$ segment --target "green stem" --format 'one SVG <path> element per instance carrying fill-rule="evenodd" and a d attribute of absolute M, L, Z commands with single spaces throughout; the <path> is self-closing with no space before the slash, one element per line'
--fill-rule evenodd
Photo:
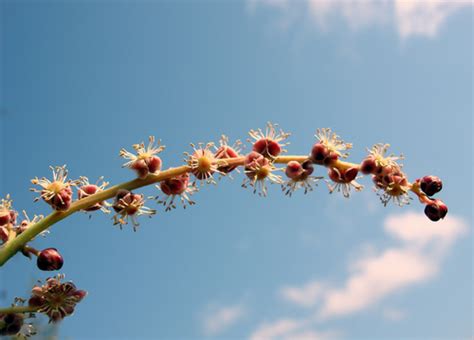
<path fill-rule="evenodd" d="M 0 266 L 2 266 L 15 254 L 39 234 L 47 229 L 51 226 L 76 212 L 87 208 L 95 204 L 114 197 L 119 189 L 132 190 L 146 186 L 190 172 L 190 168 L 186 165 L 165 170 L 156 175 L 152 174 L 143 179 L 136 179 L 116 185 L 107 189 L 74 202 L 67 211 L 55 211 L 38 222 L 32 225 L 19 235 L 7 241 L 0 249 Z M 285 164 L 291 161 L 304 162 L 309 156 L 280 156 L 275 159 L 273 163 Z M 230 159 L 222 159 L 217 162 L 222 166 L 243 165 L 245 157 L 239 157 Z M 341 161 L 337 161 L 330 166 L 345 169 L 351 167 L 358 167 L 357 164 Z"/>
<path fill-rule="evenodd" d="M 38 307 L 30 306 L 12 306 L 10 307 L 0 308 L 0 314 L 4 314 L 23 313 L 33 313 L 38 311 Z"/>

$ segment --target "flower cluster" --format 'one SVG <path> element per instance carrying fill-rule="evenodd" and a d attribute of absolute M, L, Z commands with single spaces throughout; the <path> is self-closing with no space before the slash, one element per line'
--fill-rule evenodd
<path fill-rule="evenodd" d="M 282 130 L 277 131 L 277 125 L 272 123 L 268 122 L 264 133 L 261 129 L 254 130 L 250 130 L 249 134 L 250 138 L 249 141 L 253 142 L 252 149 L 255 152 L 260 154 L 266 158 L 275 159 L 281 152 L 287 152 L 282 148 L 289 144 L 285 143 L 281 143 L 285 140 L 290 136 L 290 133 L 286 133 Z"/>
<path fill-rule="evenodd" d="M 17 224 L 18 214 L 12 207 L 12 201 L 8 195 L 0 201 L 0 242 L 6 245 L 0 249 L 0 260 L 3 251 L 10 251 L 9 256 L 18 251 L 30 258 L 36 256 L 37 267 L 44 271 L 57 271 L 63 267 L 64 259 L 56 248 L 49 247 L 40 251 L 27 244 L 52 224 L 77 211 L 92 212 L 100 210 L 107 214 L 113 208 L 113 223 L 121 228 L 130 222 L 135 232 L 138 226 L 137 217 L 143 215 L 151 217 L 156 211 L 145 206 L 144 195 L 130 191 L 153 183 L 160 193 L 152 198 L 168 212 L 176 207 L 176 202 L 180 201 L 184 208 L 195 203 L 193 196 L 198 190 L 198 185 L 217 184 L 215 177 L 222 178 L 243 167 L 244 176 L 243 187 L 250 187 L 261 196 L 268 196 L 268 183 L 280 185 L 285 195 L 290 196 L 299 188 L 305 193 L 313 190 L 324 176 L 314 176 L 316 165 L 327 168 L 329 193 L 341 192 L 344 197 L 349 197 L 352 189 L 359 191 L 364 187 L 356 181 L 359 174 L 369 175 L 384 206 L 391 201 L 401 206 L 410 203 L 409 192 L 414 193 L 425 206 L 424 212 L 431 221 L 438 221 L 446 216 L 449 208 L 439 199 L 433 198 L 443 187 L 441 180 L 435 176 L 424 176 L 411 184 L 398 161 L 404 157 L 388 154 L 389 144 L 375 144 L 360 165 L 345 161 L 353 144 L 345 142 L 329 128 L 318 129 L 315 136 L 318 140 L 313 145 L 309 155 L 299 156 L 283 156 L 289 135 L 274 124 L 268 123 L 265 130 L 249 130 L 251 152 L 242 153 L 242 144 L 239 140 L 231 145 L 228 137 L 223 135 L 217 145 L 212 142 L 192 144 L 192 152 L 185 153 L 185 165 L 162 171 L 162 159 L 157 155 L 165 149 L 160 141 L 156 142 L 154 137 L 149 137 L 149 144 L 142 143 L 132 145 L 134 154 L 122 148 L 119 155 L 127 161 L 122 166 L 133 170 L 139 178 L 108 188 L 108 183 L 101 177 L 94 185 L 83 175 L 77 180 L 68 179 L 68 171 L 65 166 L 51 167 L 52 179 L 35 177 L 31 182 L 39 187 L 30 189 L 40 195 L 34 201 L 41 199 L 53 208 L 53 213 L 47 218 L 35 215 L 31 220 L 23 210 L 24 218 Z M 73 313 L 76 305 L 85 297 L 86 291 L 78 290 L 72 282 L 61 282 L 62 276 L 58 275 L 33 288 L 28 308 L 5 308 L 0 315 L 0 336 L 30 333 L 24 313 L 31 310 L 46 314 L 52 322 L 56 322 Z M 2 264 L 6 261 L 9 257 L 3 255 Z M 277 168 L 277 164 L 287 164 L 282 168 Z M 280 175 L 279 171 L 285 174 L 286 180 Z M 72 198 L 76 189 L 76 201 Z M 113 198 L 112 204 L 106 201 Z"/>
<path fill-rule="evenodd" d="M 141 194 L 136 194 L 130 191 L 124 189 L 120 189 L 117 193 L 112 207 L 116 213 L 113 217 L 114 221 L 114 225 L 119 225 L 121 229 L 122 226 L 128 224 L 129 219 L 131 221 L 133 226 L 133 229 L 135 232 L 139 224 L 136 219 L 137 216 L 143 215 L 147 215 L 150 217 L 156 213 L 156 211 L 144 206 L 145 202 L 144 196 Z"/>
<path fill-rule="evenodd" d="M 193 149 L 193 153 L 184 153 L 186 157 L 185 160 L 189 167 L 191 172 L 197 180 L 206 182 L 207 183 L 216 183 L 213 177 L 213 173 L 219 173 L 223 175 L 225 174 L 219 170 L 218 160 L 215 156 L 211 149 L 214 148 L 214 143 L 211 142 L 206 144 L 200 143 L 196 146 L 194 144 L 190 144 Z"/>
<path fill-rule="evenodd" d="M 103 191 L 107 187 L 109 183 L 104 181 L 101 176 L 95 184 L 91 184 L 86 176 L 81 176 L 78 181 L 77 197 L 79 201 L 80 200 L 88 197 L 95 194 Z M 109 213 L 111 211 L 107 208 L 111 205 L 106 201 L 102 201 L 94 204 L 84 209 L 84 211 L 89 212 L 100 210 L 105 213 Z"/>
<path fill-rule="evenodd" d="M 161 158 L 156 155 L 163 151 L 165 147 L 160 145 L 162 143 L 158 141 L 155 146 L 155 139 L 152 135 L 149 138 L 149 144 L 145 147 L 144 142 L 139 143 L 132 146 L 136 153 L 136 155 L 122 148 L 120 151 L 120 156 L 128 160 L 123 166 L 134 170 L 139 178 L 144 178 L 148 176 L 148 174 L 157 174 L 161 170 L 162 164 Z"/>
<path fill-rule="evenodd" d="M 17 224 L 18 213 L 12 208 L 12 201 L 8 194 L 6 197 L 0 200 L 0 241 L 4 243 L 8 241 L 10 238 L 15 237 L 20 234 L 24 232 L 28 227 L 40 221 L 43 217 L 42 215 L 36 216 L 31 220 L 30 219 L 25 211 L 23 211 L 24 219 L 21 220 L 19 224 Z"/>
<path fill-rule="evenodd" d="M 68 210 L 72 202 L 72 186 L 76 185 L 76 181 L 67 180 L 68 172 L 65 165 L 62 166 L 50 167 L 52 171 L 53 177 L 52 181 L 44 177 L 39 180 L 37 177 L 31 180 L 32 184 L 41 186 L 41 189 L 33 188 L 31 190 L 40 194 L 41 195 L 34 200 L 36 201 L 41 198 L 55 210 L 61 211 Z"/>
<path fill-rule="evenodd" d="M 352 144 L 343 142 L 338 135 L 334 133 L 331 129 L 327 128 L 323 128 L 317 130 L 315 137 L 319 140 L 317 143 L 313 145 L 311 152 L 310 158 L 315 164 L 324 165 L 328 166 L 332 164 L 337 161 L 339 157 L 344 158 L 348 158 L 348 153 L 344 151 L 352 149 Z"/>
<path fill-rule="evenodd" d="M 186 208 L 187 204 L 192 205 L 196 203 L 190 198 L 194 193 L 198 191 L 198 189 L 195 183 L 190 183 L 190 177 L 188 173 L 161 181 L 159 185 L 155 186 L 163 193 L 164 197 L 162 197 L 159 195 L 154 198 L 158 204 L 161 204 L 165 206 L 165 212 L 176 208 L 175 201 L 177 198 L 180 200 L 183 207 Z"/>
<path fill-rule="evenodd" d="M 48 278 L 43 285 L 37 285 L 33 287 L 31 296 L 28 302 L 29 306 L 36 307 L 38 312 L 46 314 L 49 318 L 51 322 L 57 322 L 68 316 L 73 314 L 76 304 L 80 302 L 87 294 L 87 292 L 82 290 L 78 290 L 72 282 L 60 282 L 65 277 L 59 274 L 55 277 Z"/>
<path fill-rule="evenodd" d="M 310 191 L 312 191 L 314 186 L 317 186 L 317 183 L 322 177 L 311 176 L 314 171 L 313 162 L 308 159 L 301 163 L 296 161 L 292 161 L 288 162 L 285 173 L 288 179 L 282 186 L 282 190 L 286 193 L 285 194 L 291 197 L 293 193 L 300 188 L 304 189 L 305 194 Z"/>

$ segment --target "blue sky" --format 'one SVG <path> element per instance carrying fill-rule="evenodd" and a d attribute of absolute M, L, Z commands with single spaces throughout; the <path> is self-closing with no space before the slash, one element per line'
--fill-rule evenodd
<path fill-rule="evenodd" d="M 330 127 L 354 146 L 349 159 L 361 161 L 370 145 L 381 142 L 391 143 L 394 154 L 404 153 L 405 170 L 412 180 L 430 173 L 441 177 L 445 186 L 439 196 L 449 205 L 449 216 L 437 225 L 422 217 L 423 206 L 414 201 L 409 207 L 383 206 L 371 188 L 370 178 L 361 179 L 366 189 L 347 198 L 329 193 L 323 182 L 313 193 L 286 198 L 275 185 L 266 199 L 240 187 L 242 176 L 202 188 L 195 198 L 198 205 L 141 220 L 139 232 L 114 228 L 108 216 L 79 214 L 53 227 L 49 236 L 33 241 L 38 248 L 57 247 L 66 258 L 62 273 L 90 294 L 60 326 L 61 338 L 82 339 L 220 338 L 225 339 L 263 338 L 270 339 L 466 338 L 472 335 L 472 8 L 466 3 L 417 2 L 413 7 L 401 1 L 356 3 L 317 1 L 253 1 L 244 2 L 146 1 L 136 3 L 113 1 L 2 1 L 1 6 L 2 25 L 1 112 L 1 194 L 11 193 L 17 210 L 26 209 L 30 215 L 48 213 L 46 204 L 34 203 L 29 182 L 35 176 L 49 176 L 48 166 L 67 164 L 72 177 L 85 175 L 92 179 L 104 175 L 112 184 L 131 179 L 134 174 L 121 167 L 118 151 L 155 134 L 167 147 L 162 156 L 165 167 L 179 165 L 190 143 L 217 141 L 222 133 L 245 140 L 249 131 L 272 121 L 291 133 L 289 154 L 308 154 L 317 128 Z M 0 286 L 9 304 L 14 296 L 26 296 L 35 279 L 49 277 L 19 255 L 0 270 Z M 146 188 L 145 195 L 156 194 L 156 189 Z M 316 174 L 324 175 L 324 169 L 316 168 Z"/>

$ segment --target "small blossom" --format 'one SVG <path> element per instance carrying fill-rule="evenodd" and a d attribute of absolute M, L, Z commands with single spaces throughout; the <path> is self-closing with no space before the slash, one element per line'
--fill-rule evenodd
<path fill-rule="evenodd" d="M 11 223 L 14 224 L 16 220 L 16 212 L 12 210 L 11 211 L 12 204 L 12 200 L 10 199 L 10 195 L 5 196 L 7 197 L 1 199 L 0 202 L 0 226 L 4 226 Z"/>
<path fill-rule="evenodd" d="M 81 176 L 79 180 L 79 185 L 77 193 L 78 199 L 80 200 L 89 196 L 95 194 L 104 190 L 106 186 L 108 186 L 108 182 L 103 181 L 103 177 L 100 177 L 95 184 L 90 184 L 87 177 Z M 89 212 L 93 211 L 100 210 L 105 213 L 110 213 L 110 210 L 106 208 L 110 205 L 106 201 L 102 201 L 95 204 L 83 210 Z M 100 180 L 103 182 L 99 185 Z"/>
<path fill-rule="evenodd" d="M 219 160 L 228 159 L 239 158 L 242 146 L 241 140 L 237 140 L 232 146 L 229 145 L 229 141 L 228 136 L 222 135 L 219 143 L 219 147 L 217 147 L 215 152 L 214 157 Z M 239 166 L 235 165 L 230 166 L 228 165 L 220 165 L 218 169 L 221 173 L 228 174 L 234 170 Z"/>
<path fill-rule="evenodd" d="M 432 203 L 427 204 L 424 211 L 426 216 L 432 221 L 439 221 L 440 219 L 444 219 L 448 211 L 448 207 L 442 201 L 438 199 L 435 199 L 430 202 Z"/>
<path fill-rule="evenodd" d="M 382 191 L 378 193 L 382 203 L 386 206 L 390 200 L 401 206 L 409 204 L 411 199 L 408 194 L 410 189 L 410 185 L 405 175 L 398 164 L 393 164 L 382 167 L 378 170 L 378 174 L 373 176 L 373 180 L 376 189 L 380 189 Z"/>
<path fill-rule="evenodd" d="M 156 196 L 155 199 L 158 204 L 163 204 L 165 207 L 165 211 L 168 211 L 172 209 L 176 208 L 175 201 L 178 197 L 181 202 L 184 208 L 186 208 L 187 204 L 192 205 L 196 203 L 191 200 L 191 196 L 198 191 L 196 185 L 190 183 L 190 177 L 188 173 L 186 173 L 179 176 L 161 181 L 159 185 L 156 185 L 157 188 L 161 190 L 165 197 L 163 200 L 160 196 Z"/>
<path fill-rule="evenodd" d="M 208 183 L 216 183 L 212 175 L 217 172 L 223 175 L 226 174 L 219 169 L 219 168 L 217 159 L 211 149 L 214 145 L 214 143 L 208 143 L 204 145 L 200 142 L 197 147 L 194 144 L 190 144 L 193 149 L 192 155 L 186 152 L 185 155 L 187 158 L 185 160 L 190 168 L 192 173 L 198 181 L 199 180 L 204 181 Z"/>
<path fill-rule="evenodd" d="M 442 190 L 442 182 L 440 178 L 436 176 L 424 176 L 420 181 L 419 179 L 419 184 L 422 191 L 428 196 L 432 196 Z"/>
<path fill-rule="evenodd" d="M 72 202 L 72 191 L 71 186 L 76 185 L 76 181 L 67 180 L 68 172 L 65 165 L 63 166 L 50 167 L 53 174 L 53 180 L 51 181 L 44 177 L 40 179 L 36 178 L 31 180 L 32 183 L 41 187 L 41 189 L 32 188 L 31 190 L 40 194 L 41 195 L 34 200 L 37 201 L 41 198 L 55 210 L 61 211 L 69 209 Z"/>
<path fill-rule="evenodd" d="M 261 129 L 255 130 L 250 130 L 249 134 L 251 138 L 250 143 L 253 139 L 253 151 L 258 153 L 262 155 L 267 158 L 273 159 L 277 157 L 281 152 L 287 152 L 282 148 L 289 143 L 281 143 L 285 140 L 290 136 L 290 133 L 286 133 L 281 129 L 278 131 L 276 130 L 278 125 L 268 122 L 267 127 L 264 133 Z"/>
<path fill-rule="evenodd" d="M 57 322 L 61 320 L 65 317 L 73 314 L 76 304 L 80 302 L 88 293 L 82 290 L 78 290 L 72 282 L 60 282 L 65 277 L 58 274 L 58 276 L 47 279 L 44 285 L 35 285 L 32 290 L 32 295 L 28 302 L 30 306 L 38 307 L 38 312 L 46 314 L 49 318 L 51 322 Z"/>
<path fill-rule="evenodd" d="M 284 194 L 291 197 L 293 193 L 300 188 L 303 188 L 305 194 L 309 191 L 313 191 L 313 186 L 317 186 L 317 181 L 319 181 L 322 177 L 311 176 L 314 170 L 311 160 L 307 160 L 301 163 L 294 161 L 290 161 L 287 166 L 285 173 L 289 180 L 282 184 L 282 190 L 286 193 Z"/>
<path fill-rule="evenodd" d="M 16 230 L 17 235 L 21 234 L 23 232 L 27 229 L 32 225 L 37 223 L 45 217 L 42 215 L 34 215 L 33 219 L 30 219 L 25 210 L 22 211 L 24 218 L 17 227 Z M 50 231 L 46 230 L 40 233 L 41 236 L 45 236 Z"/>
<path fill-rule="evenodd" d="M 403 155 L 397 156 L 391 154 L 387 156 L 386 154 L 391 144 L 384 144 L 380 143 L 375 145 L 369 150 L 369 154 L 366 158 L 361 165 L 361 170 L 366 174 L 370 173 L 375 174 L 379 174 L 383 168 L 388 167 L 396 167 L 400 168 L 402 166 L 396 162 L 403 159 Z"/>
<path fill-rule="evenodd" d="M 332 186 L 328 181 L 329 192 L 332 193 L 335 191 L 342 192 L 343 196 L 347 198 L 350 196 L 351 186 L 357 191 L 361 191 L 364 187 L 355 181 L 358 173 L 358 169 L 354 167 L 349 168 L 345 169 L 340 169 L 333 167 L 328 169 L 328 175 L 334 183 Z"/>
<path fill-rule="evenodd" d="M 244 162 L 244 170 L 247 177 L 242 185 L 245 189 L 249 185 L 254 188 L 253 192 L 257 193 L 261 196 L 266 196 L 267 192 L 266 179 L 272 183 L 281 184 L 283 183 L 282 177 L 273 173 L 276 169 L 272 163 L 269 160 L 259 153 L 253 151 L 247 155 Z"/>
<path fill-rule="evenodd" d="M 161 158 L 156 155 L 163 151 L 165 147 L 160 145 L 161 141 L 157 141 L 155 146 L 155 139 L 152 135 L 149 138 L 149 144 L 145 147 L 144 142 L 137 144 L 132 145 L 132 146 L 136 153 L 136 155 L 128 151 L 123 148 L 120 151 L 120 156 L 129 161 L 124 164 L 123 163 L 123 167 L 127 167 L 135 171 L 139 178 L 144 178 L 148 176 L 148 174 L 157 174 L 161 169 L 162 163 Z"/>
<path fill-rule="evenodd" d="M 315 136 L 319 140 L 313 147 L 311 153 L 311 159 L 314 163 L 324 165 L 330 165 L 340 157 L 345 158 L 349 155 L 345 151 L 352 148 L 352 144 L 343 142 L 338 135 L 334 133 L 331 129 L 327 128 L 318 129 Z"/>
<path fill-rule="evenodd" d="M 40 270 L 47 271 L 53 271 L 61 269 L 64 263 L 63 258 L 57 250 L 56 248 L 48 248 L 39 252 L 37 259 L 37 266 Z"/>
<path fill-rule="evenodd" d="M 122 226 L 128 224 L 128 220 L 131 220 L 133 226 L 134 232 L 139 225 L 136 219 L 137 216 L 143 215 L 147 215 L 150 217 L 156 213 L 157 211 L 144 206 L 145 201 L 143 195 L 139 194 L 135 194 L 127 190 L 122 189 L 118 191 L 116 195 L 114 204 L 112 206 L 116 213 L 113 217 L 114 225 L 119 225 L 121 229 Z"/>

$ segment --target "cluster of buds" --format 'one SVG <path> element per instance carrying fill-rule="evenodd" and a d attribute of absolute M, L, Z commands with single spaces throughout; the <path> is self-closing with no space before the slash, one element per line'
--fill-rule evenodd
<path fill-rule="evenodd" d="M 441 191 L 442 187 L 442 182 L 439 177 L 429 175 L 417 180 L 414 185 L 416 190 L 420 189 L 424 196 L 420 196 L 420 201 L 426 204 L 424 212 L 426 216 L 433 221 L 438 221 L 446 216 L 448 209 L 445 203 L 439 199 L 434 199 L 430 197 Z"/>
<path fill-rule="evenodd" d="M 155 210 L 148 208 L 144 206 L 145 202 L 143 194 L 136 194 L 130 191 L 124 189 L 120 189 L 117 193 L 112 207 L 116 213 L 113 217 L 114 221 L 114 225 L 119 225 L 121 229 L 122 226 L 128 224 L 129 219 L 132 223 L 133 228 L 135 232 L 139 224 L 136 219 L 136 217 L 142 215 L 146 215 L 150 216 L 155 214 L 157 212 Z"/>
<path fill-rule="evenodd" d="M 9 195 L 5 196 L 7 197 L 0 200 L 0 240 L 5 243 L 8 239 L 13 227 L 16 223 L 17 218 L 18 214 L 15 210 L 12 209 L 12 201 Z"/>
<path fill-rule="evenodd" d="M 157 174 L 161 170 L 162 164 L 161 158 L 156 155 L 164 150 L 164 146 L 160 146 L 161 142 L 159 141 L 155 144 L 155 139 L 152 135 L 149 138 L 149 143 L 146 148 L 144 142 L 137 144 L 135 144 L 132 146 L 136 153 L 136 155 L 124 149 L 120 149 L 120 156 L 124 158 L 130 160 L 122 166 L 132 169 L 136 172 L 138 177 L 142 179 L 146 177 L 150 174 Z"/>
<path fill-rule="evenodd" d="M 86 198 L 90 196 L 98 193 L 104 190 L 106 186 L 108 186 L 108 182 L 103 181 L 103 177 L 100 177 L 94 185 L 90 183 L 87 177 L 81 176 L 78 181 L 77 196 L 78 200 Z M 106 213 L 110 212 L 108 208 L 106 208 L 110 206 L 107 201 L 102 201 L 94 204 L 84 209 L 84 211 L 89 212 L 100 210 Z"/>
<path fill-rule="evenodd" d="M 285 174 L 289 179 L 282 185 L 282 189 L 286 195 L 291 196 L 293 192 L 300 188 L 303 188 L 305 194 L 310 191 L 312 191 L 314 186 L 317 185 L 317 181 L 324 177 L 318 177 L 312 176 L 314 169 L 313 163 L 309 158 L 301 163 L 297 161 L 289 161 L 285 170 Z"/>
<path fill-rule="evenodd" d="M 315 136 L 317 140 L 307 156 L 283 156 L 290 134 L 278 129 L 277 125 L 268 123 L 265 131 L 259 129 L 250 131 L 251 152 L 243 154 L 240 140 L 230 146 L 228 137 L 222 136 L 217 146 L 213 142 L 192 144 L 193 151 L 185 154 L 185 165 L 162 171 L 162 160 L 158 155 L 165 148 L 151 136 L 147 147 L 144 142 L 132 145 L 135 154 L 121 148 L 120 156 L 127 160 L 123 166 L 135 171 L 138 179 L 107 189 L 108 183 L 101 177 L 95 184 L 91 184 L 87 177 L 82 176 L 77 180 L 70 180 L 65 166 L 51 167 L 53 175 L 51 180 L 43 177 L 33 179 L 32 183 L 40 187 L 31 190 L 40 194 L 35 200 L 43 199 L 54 211 L 51 217 L 43 221 L 37 230 L 45 230 L 44 225 L 55 218 L 60 219 L 76 211 L 92 212 L 100 210 L 108 214 L 110 206 L 115 213 L 112 218 L 115 225 L 123 226 L 131 222 L 134 231 L 138 226 L 137 216 L 153 216 L 157 211 L 146 207 L 144 195 L 129 191 L 155 182 L 161 193 L 153 198 L 168 211 L 176 207 L 175 201 L 180 201 L 184 207 L 195 203 L 191 198 L 198 190 L 198 184 L 216 184 L 215 176 L 228 176 L 241 165 L 244 170 L 243 187 L 250 187 L 261 196 L 266 196 L 268 192 L 267 183 L 280 185 L 284 193 L 290 197 L 299 188 L 306 193 L 312 190 L 324 176 L 314 176 L 315 165 L 327 168 L 329 193 L 341 192 L 344 197 L 349 197 L 351 190 L 359 191 L 364 187 L 356 182 L 359 173 L 370 176 L 383 204 L 387 205 L 391 201 L 401 206 L 410 203 L 409 193 L 413 192 L 425 206 L 425 214 L 431 221 L 438 221 L 446 216 L 448 209 L 442 201 L 432 197 L 442 189 L 442 181 L 436 176 L 425 176 L 411 184 L 398 161 L 402 156 L 387 155 L 389 144 L 376 144 L 370 149 L 367 157 L 358 165 L 344 161 L 353 144 L 344 142 L 340 137 L 329 129 L 318 129 Z M 52 322 L 56 322 L 73 313 L 77 303 L 83 299 L 87 292 L 77 289 L 72 282 L 61 282 L 62 276 L 56 276 L 33 288 L 28 304 L 35 311 L 46 314 Z M 0 242 L 7 243 L 42 221 L 43 216 L 35 216 L 31 220 L 23 210 L 24 218 L 17 224 L 18 213 L 12 209 L 12 199 L 8 196 L 0 201 Z M 46 271 L 60 270 L 65 262 L 56 248 L 47 248 L 40 251 L 28 245 L 31 238 L 19 247 L 14 242 L 12 248 L 29 257 L 35 256 L 38 269 Z M 5 313 L 0 313 L 0 336 L 17 334 L 24 325 L 24 315 L 4 308 Z M 77 201 L 73 199 L 73 189 L 77 189 Z M 276 164 L 286 164 L 286 168 L 278 168 Z M 281 170 L 287 179 L 276 173 Z M 114 199 L 112 205 L 106 199 Z"/>
<path fill-rule="evenodd" d="M 61 275 L 57 275 L 56 277 L 48 278 L 43 285 L 37 285 L 33 287 L 31 296 L 28 301 L 28 305 L 36 308 L 37 312 L 46 314 L 49 318 L 50 322 L 57 322 L 68 316 L 73 314 L 76 304 L 80 302 L 87 294 L 87 292 L 82 290 L 78 290 L 72 282 L 60 282 L 65 277 Z"/>
<path fill-rule="evenodd" d="M 379 195 L 381 200 L 384 205 L 387 205 L 390 200 L 392 200 L 401 206 L 409 203 L 411 199 L 408 194 L 411 188 L 411 186 L 406 176 L 402 170 L 402 165 L 397 163 L 398 160 L 403 159 L 403 156 L 394 156 L 393 154 L 387 155 L 389 144 L 376 144 L 369 151 L 369 155 L 364 159 L 360 165 L 361 172 L 366 175 L 372 175 L 372 179 L 375 186 L 376 190 L 380 190 Z"/>
<path fill-rule="evenodd" d="M 53 179 L 52 181 L 44 177 L 40 179 L 36 177 L 30 181 L 35 185 L 39 185 L 41 189 L 33 188 L 31 190 L 40 194 L 41 195 L 34 200 L 36 201 L 42 199 L 55 210 L 60 211 L 68 210 L 72 202 L 72 186 L 76 185 L 76 181 L 67 180 L 68 172 L 65 165 L 63 166 L 50 167 L 53 174 Z"/>

